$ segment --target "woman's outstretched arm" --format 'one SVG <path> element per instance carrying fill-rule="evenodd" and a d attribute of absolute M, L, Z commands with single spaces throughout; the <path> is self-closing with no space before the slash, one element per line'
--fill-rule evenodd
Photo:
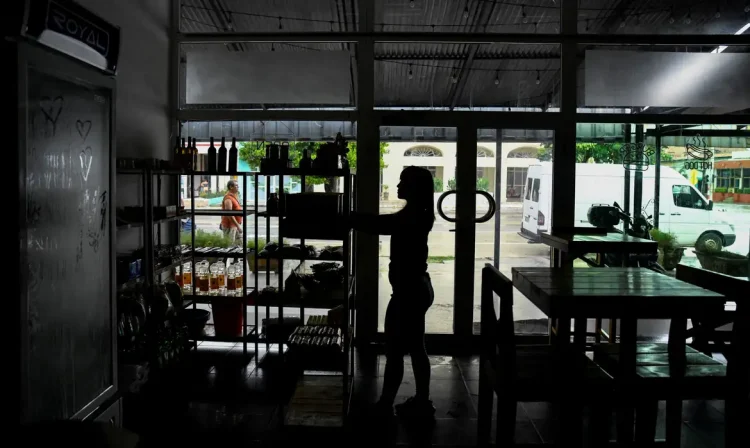
<path fill-rule="evenodd" d="M 398 225 L 398 213 L 391 214 L 377 215 L 373 214 L 353 213 L 350 217 L 349 226 L 356 230 L 372 234 L 385 235 L 392 235 L 397 227 Z"/>

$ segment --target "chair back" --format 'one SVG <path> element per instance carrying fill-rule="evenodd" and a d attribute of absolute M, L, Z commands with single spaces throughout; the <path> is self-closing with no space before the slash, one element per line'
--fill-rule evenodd
<path fill-rule="evenodd" d="M 499 355 L 498 362 L 511 363 L 515 361 L 515 341 L 513 311 L 513 288 L 512 281 L 490 264 L 486 264 L 482 271 L 481 318 L 480 322 L 482 346 L 482 355 L 493 358 Z M 500 297 L 499 316 L 495 313 L 494 298 L 495 293 Z"/>

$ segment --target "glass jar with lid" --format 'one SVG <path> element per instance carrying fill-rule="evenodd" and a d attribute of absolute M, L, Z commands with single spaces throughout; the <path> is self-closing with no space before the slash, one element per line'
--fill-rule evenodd
<path fill-rule="evenodd" d="M 197 276 L 196 295 L 207 295 L 209 290 L 209 275 L 208 266 L 200 262 L 196 267 L 197 272 Z"/>
<path fill-rule="evenodd" d="M 219 295 L 225 295 L 226 291 L 226 266 L 224 262 L 220 260 L 216 264 L 218 269 L 217 276 L 218 274 L 219 290 Z"/>
<path fill-rule="evenodd" d="M 236 270 L 234 265 L 229 265 L 227 268 L 227 288 L 226 286 L 227 291 L 226 296 L 233 296 L 236 288 Z"/>
<path fill-rule="evenodd" d="M 209 295 L 215 296 L 219 294 L 219 280 L 218 273 L 219 269 L 216 263 L 210 265 L 209 272 L 210 272 L 209 283 Z"/>
<path fill-rule="evenodd" d="M 183 275 L 181 271 L 181 266 L 176 266 L 175 269 L 174 277 L 175 283 L 177 283 L 183 290 L 184 288 Z"/>
<path fill-rule="evenodd" d="M 243 269 L 238 263 L 235 267 L 235 282 L 236 286 L 235 291 L 237 296 L 243 296 L 245 292 L 244 286 L 244 282 Z"/>
<path fill-rule="evenodd" d="M 183 290 L 188 294 L 192 293 L 193 284 L 191 263 L 185 263 L 182 267 L 182 274 L 183 282 L 182 280 Z"/>

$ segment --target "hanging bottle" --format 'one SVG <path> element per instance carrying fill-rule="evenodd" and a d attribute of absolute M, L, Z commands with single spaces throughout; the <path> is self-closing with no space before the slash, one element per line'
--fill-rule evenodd
<path fill-rule="evenodd" d="M 208 164 L 207 171 L 210 173 L 217 173 L 217 149 L 214 144 L 214 138 L 210 136 L 210 145 L 208 151 Z"/>
<path fill-rule="evenodd" d="M 218 151 L 218 167 L 217 173 L 227 173 L 227 149 L 225 145 L 226 140 L 223 136 L 221 140 L 221 145 Z"/>
<path fill-rule="evenodd" d="M 228 172 L 233 174 L 238 172 L 238 166 L 237 168 L 238 160 L 238 150 L 236 146 L 236 138 L 232 138 L 232 144 L 229 150 L 229 158 L 228 162 L 229 166 L 228 168 Z"/>

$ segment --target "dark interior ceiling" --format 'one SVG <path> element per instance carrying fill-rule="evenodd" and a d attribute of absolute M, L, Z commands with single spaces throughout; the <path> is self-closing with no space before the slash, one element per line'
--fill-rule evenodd
<path fill-rule="evenodd" d="M 546 108 L 558 104 L 560 53 L 558 45 L 515 44 L 413 43 L 377 43 L 375 49 L 375 98 L 377 107 L 430 107 L 434 108 L 525 107 Z M 560 17 L 559 0 L 382 0 L 375 3 L 375 32 L 529 33 L 558 33 Z M 750 21 L 750 3 L 744 0 L 579 0 L 578 33 L 606 34 L 733 34 Z M 181 31 L 190 33 L 213 32 L 355 32 L 358 24 L 357 0 L 182 0 Z M 357 57 L 356 44 L 296 44 L 235 43 L 226 45 L 184 45 L 182 51 L 200 48 L 209 51 L 350 51 L 353 58 Z M 613 49 L 652 51 L 711 52 L 713 47 L 671 47 L 655 46 L 607 47 Z M 356 79 L 355 64 L 351 66 L 351 91 L 355 92 Z M 726 52 L 748 52 L 749 46 L 727 48 Z M 579 55 L 582 63 L 585 50 L 595 48 L 580 46 Z M 703 110 L 699 113 L 727 113 L 733 111 Z M 651 109 L 651 112 L 681 112 Z"/>

